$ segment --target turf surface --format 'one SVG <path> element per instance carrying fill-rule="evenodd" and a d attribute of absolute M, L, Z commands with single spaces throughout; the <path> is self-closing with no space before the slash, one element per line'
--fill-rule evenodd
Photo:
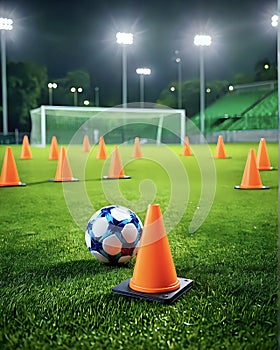
<path fill-rule="evenodd" d="M 178 276 L 190 278 L 194 281 L 193 289 L 171 305 L 167 305 L 122 297 L 111 292 L 113 286 L 132 276 L 134 261 L 123 267 L 112 267 L 104 265 L 93 258 L 86 248 L 83 230 L 74 222 L 65 201 L 62 183 L 49 183 L 48 178 L 54 178 L 57 162 L 48 160 L 49 148 L 41 149 L 32 147 L 33 160 L 19 160 L 21 146 L 12 146 L 21 181 L 28 183 L 26 187 L 0 188 L 1 219 L 0 238 L 1 298 L 0 349 L 277 349 L 278 284 L 277 255 L 278 221 L 278 171 L 261 172 L 262 184 L 272 186 L 268 191 L 239 191 L 232 188 L 240 184 L 249 148 L 257 148 L 258 144 L 226 144 L 227 153 L 233 158 L 215 161 L 217 183 L 215 197 L 210 213 L 201 227 L 193 233 L 189 233 L 189 225 L 197 208 L 201 189 L 200 173 L 195 157 L 180 157 L 181 146 L 169 146 L 187 171 L 189 182 L 189 200 L 187 209 L 180 221 L 168 235 L 169 242 Z M 159 203 L 163 213 L 168 206 L 172 187 L 169 175 L 159 164 L 148 159 L 139 159 L 128 162 L 124 172 L 133 179 L 118 182 L 123 198 L 131 203 L 142 200 L 139 185 L 143 179 L 151 179 L 156 187 L 156 193 L 150 196 L 154 203 Z M 80 157 L 88 158 L 85 175 L 88 196 L 95 209 L 110 204 L 104 193 L 103 183 L 100 179 L 104 161 L 95 159 L 96 147 L 90 155 L 81 153 Z M 278 144 L 267 143 L 272 166 L 278 167 Z M 6 147 L 0 146 L 0 155 L 2 160 Z M 137 213 L 144 222 L 145 209 Z M 142 150 L 144 157 L 150 146 L 144 146 Z M 160 152 L 161 148 L 154 146 L 151 152 Z M 149 194 L 144 195 L 143 203 L 150 199 Z M 74 193 L 78 183 L 71 183 Z M 127 146 L 127 152 L 132 152 L 132 146 Z M 107 146 L 107 150 L 110 154 L 113 147 Z M 215 145 L 211 145 L 211 153 L 215 151 Z M 172 156 L 167 166 L 172 166 Z M 181 184 L 184 192 L 186 184 Z"/>

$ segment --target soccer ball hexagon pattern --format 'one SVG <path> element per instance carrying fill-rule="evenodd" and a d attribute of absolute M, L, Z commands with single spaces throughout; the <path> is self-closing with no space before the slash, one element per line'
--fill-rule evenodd
<path fill-rule="evenodd" d="M 123 206 L 111 205 L 100 209 L 92 216 L 88 222 L 85 234 L 85 239 L 87 247 L 94 257 L 105 263 L 115 264 L 128 262 L 137 252 L 137 247 L 141 237 L 143 225 L 138 216 L 131 210 Z"/>

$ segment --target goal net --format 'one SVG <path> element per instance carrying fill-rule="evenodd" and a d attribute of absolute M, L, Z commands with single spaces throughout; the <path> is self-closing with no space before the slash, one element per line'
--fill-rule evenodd
<path fill-rule="evenodd" d="M 74 139 L 76 143 L 83 143 L 83 135 L 88 135 L 91 143 L 98 143 L 100 136 L 104 136 L 106 143 L 111 144 L 118 144 L 132 141 L 136 136 L 149 143 L 163 143 L 170 144 L 183 143 L 185 132 L 185 110 L 162 108 L 112 108 L 90 107 L 43 106 L 30 111 L 31 119 L 31 144 L 43 147 L 47 144 L 51 143 L 52 136 L 56 136 L 60 144 L 69 144 Z"/>

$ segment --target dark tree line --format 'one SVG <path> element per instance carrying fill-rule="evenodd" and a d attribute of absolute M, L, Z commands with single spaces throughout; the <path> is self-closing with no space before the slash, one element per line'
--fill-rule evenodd
<path fill-rule="evenodd" d="M 40 106 L 49 104 L 49 95 L 48 84 L 49 80 L 46 67 L 42 65 L 32 62 L 17 63 L 13 62 L 8 62 L 7 70 L 8 108 L 8 123 L 9 131 L 13 131 L 17 128 L 21 131 L 30 131 L 30 110 Z M 86 98 L 91 101 L 90 105 L 93 105 L 94 97 L 94 90 L 91 86 L 90 77 L 87 72 L 81 70 L 77 71 L 68 72 L 65 77 L 56 79 L 57 88 L 52 91 L 53 105 L 74 105 L 73 93 L 70 92 L 71 87 L 83 87 L 83 92 L 78 94 L 76 103 L 81 106 Z M 228 88 L 229 84 L 238 84 L 277 79 L 277 68 L 275 64 L 271 64 L 266 58 L 256 64 L 253 75 L 243 74 L 239 73 L 234 76 L 231 81 L 210 81 L 205 83 L 209 93 L 206 92 L 206 106 L 210 104 L 228 92 Z M 199 112 L 200 84 L 199 79 L 182 81 L 182 106 L 186 110 L 189 117 L 193 116 Z M 172 81 L 160 94 L 157 103 L 163 105 L 173 108 L 177 108 L 177 100 L 178 82 Z M 0 131 L 2 131 L 2 118 L 0 118 Z M 175 87 L 175 92 L 170 90 L 171 86 Z"/>

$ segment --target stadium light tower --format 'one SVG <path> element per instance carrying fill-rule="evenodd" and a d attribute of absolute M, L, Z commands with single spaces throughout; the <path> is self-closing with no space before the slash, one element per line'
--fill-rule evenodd
<path fill-rule="evenodd" d="M 133 43 L 133 34 L 131 33 L 118 32 L 116 35 L 116 42 L 121 45 L 122 45 L 122 100 L 123 108 L 127 108 L 127 51 L 126 49 L 127 45 L 132 45 Z"/>
<path fill-rule="evenodd" d="M 99 102 L 100 104 L 99 99 L 99 90 L 100 90 L 98 86 L 96 86 L 94 90 L 95 92 L 95 98 L 94 96 L 95 106 L 98 107 L 99 107 Z"/>
<path fill-rule="evenodd" d="M 12 30 L 13 28 L 13 20 L 8 18 L 5 18 L 1 17 L 0 19 L 1 41 L 1 62 L 2 84 L 2 88 L 3 120 L 3 134 L 6 135 L 8 134 L 8 114 L 7 93 L 7 87 L 6 66 L 6 31 L 8 30 Z"/>
<path fill-rule="evenodd" d="M 204 113 L 205 105 L 205 83 L 204 62 L 204 46 L 210 46 L 212 42 L 212 40 L 211 36 L 207 35 L 195 35 L 194 40 L 194 44 L 200 48 L 200 120 L 201 142 L 202 142 L 204 134 L 205 134 L 205 117 Z"/>
<path fill-rule="evenodd" d="M 177 94 L 178 102 L 178 109 L 181 109 L 182 107 L 182 61 L 180 56 L 179 58 L 179 51 L 177 50 L 175 51 L 176 57 L 175 61 L 178 65 L 178 96 Z"/>
<path fill-rule="evenodd" d="M 57 83 L 50 83 L 52 82 L 48 83 L 49 99 L 49 105 L 53 105 L 53 89 L 56 89 L 57 87 Z"/>
<path fill-rule="evenodd" d="M 277 14 L 273 15 L 271 18 L 271 25 L 277 29 L 277 76 L 278 80 L 277 78 L 278 102 L 278 121 L 280 124 L 280 28 L 279 24 L 280 8 L 280 0 L 278 0 L 277 3 Z"/>
<path fill-rule="evenodd" d="M 140 107 L 143 108 L 144 108 L 144 76 L 146 75 L 150 75 L 151 73 L 151 69 L 149 68 L 138 68 L 137 67 L 136 72 L 139 76 L 140 80 Z"/>
<path fill-rule="evenodd" d="M 78 104 L 78 93 L 80 93 L 84 90 L 80 87 L 76 88 L 77 87 L 71 87 L 70 91 L 73 93 L 74 102 L 74 106 L 77 106 Z"/>

